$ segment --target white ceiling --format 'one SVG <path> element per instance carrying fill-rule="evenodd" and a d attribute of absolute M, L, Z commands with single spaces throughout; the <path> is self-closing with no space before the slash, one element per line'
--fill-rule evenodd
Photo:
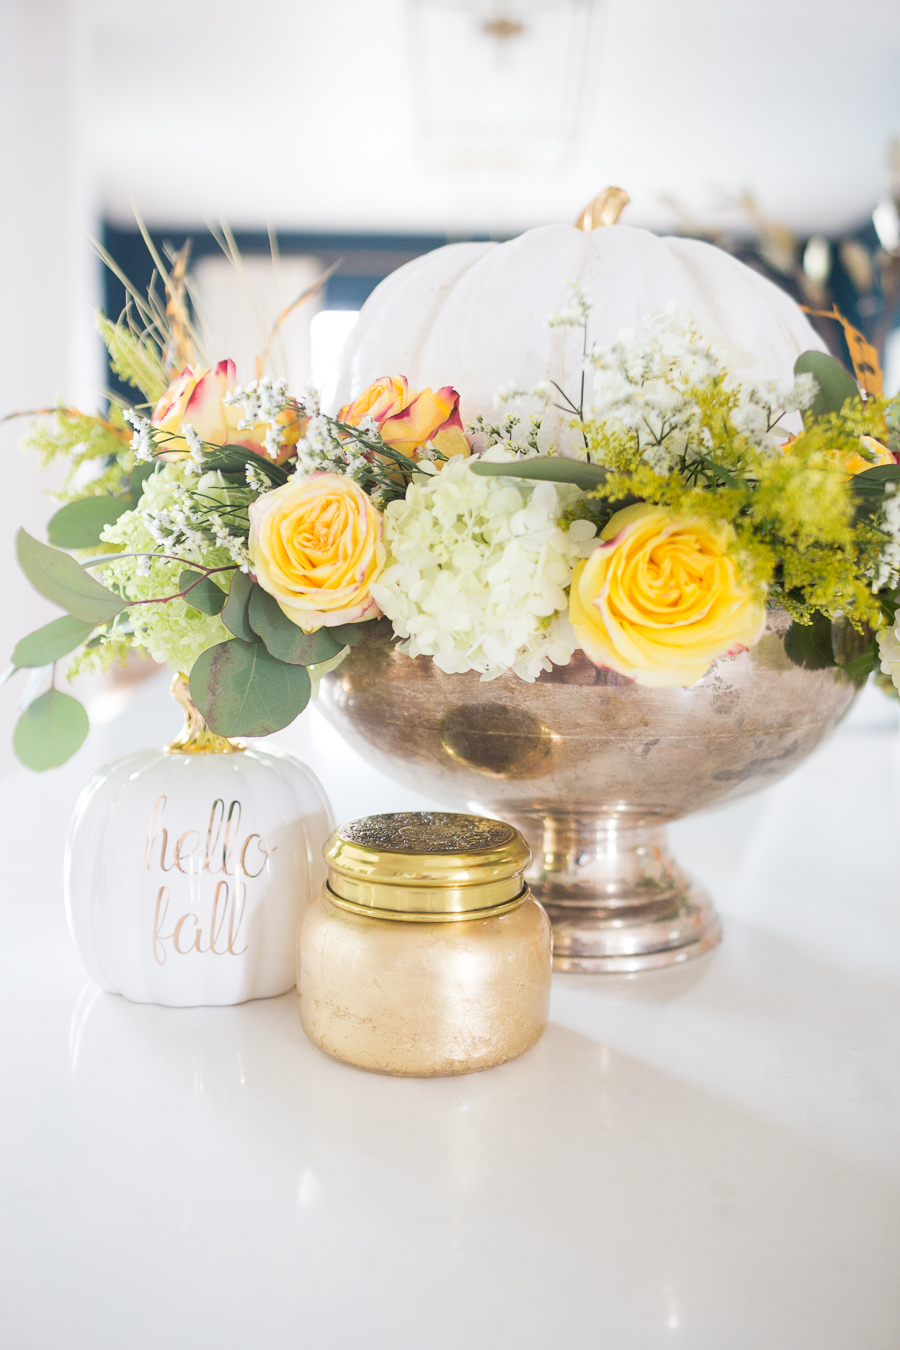
<path fill-rule="evenodd" d="M 619 183 L 633 196 L 628 222 L 670 228 L 677 218 L 662 198 L 672 193 L 695 219 L 722 224 L 741 220 L 723 199 L 751 188 L 764 211 L 799 231 L 832 230 L 859 222 L 885 191 L 886 144 L 900 129 L 900 4 L 895 0 L 752 0 L 424 0 L 424 9 L 468 6 L 473 16 L 423 14 L 420 0 L 176 0 L 73 0 L 80 109 L 75 122 L 82 164 L 111 215 L 127 219 L 132 193 L 149 221 L 187 224 L 222 213 L 237 227 L 271 221 L 281 228 L 511 233 L 535 224 L 572 218 L 603 185 Z M 478 32 L 485 14 L 522 21 L 526 33 L 507 42 L 524 44 L 536 10 L 573 8 L 591 10 L 568 77 L 577 86 L 572 136 L 567 135 L 565 109 L 556 118 L 556 144 L 542 154 L 494 146 L 485 127 L 483 159 L 435 136 L 435 116 L 447 110 L 447 126 L 516 102 L 502 91 L 510 77 L 495 40 Z M 558 45 L 546 40 L 547 59 L 521 61 L 535 104 L 552 109 L 559 87 Z M 498 86 L 483 74 L 495 62 Z"/>

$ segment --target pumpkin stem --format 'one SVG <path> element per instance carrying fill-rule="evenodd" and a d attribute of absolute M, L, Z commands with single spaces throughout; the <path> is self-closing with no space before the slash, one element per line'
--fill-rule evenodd
<path fill-rule="evenodd" d="M 243 751 L 245 747 L 241 742 L 216 734 L 209 729 L 202 715 L 190 697 L 188 677 L 178 672 L 173 678 L 170 691 L 185 713 L 185 724 L 179 736 L 165 748 L 167 754 L 205 754 L 222 753 L 229 754 Z"/>
<path fill-rule="evenodd" d="M 630 201 L 630 197 L 624 189 L 611 185 L 602 192 L 584 209 L 575 222 L 575 228 L 586 232 L 601 227 L 615 224 Z"/>

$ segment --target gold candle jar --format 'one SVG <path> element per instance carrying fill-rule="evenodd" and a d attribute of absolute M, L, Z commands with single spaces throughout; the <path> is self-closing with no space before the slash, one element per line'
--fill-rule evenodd
<path fill-rule="evenodd" d="M 505 823 L 472 815 L 420 812 L 370 816 L 338 827 L 324 848 L 329 880 L 303 916 L 298 935 L 298 996 L 301 1025 L 312 1042 L 332 1057 L 373 1071 L 406 1076 L 436 1076 L 464 1073 L 497 1065 L 523 1053 L 538 1041 L 547 1024 L 551 977 L 551 931 L 546 914 L 527 889 L 522 876 L 531 856 L 520 832 Z"/>

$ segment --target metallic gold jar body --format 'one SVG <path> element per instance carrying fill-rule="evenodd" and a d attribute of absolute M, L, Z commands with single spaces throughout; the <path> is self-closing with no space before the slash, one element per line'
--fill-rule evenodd
<path fill-rule="evenodd" d="M 308 1038 L 328 1055 L 363 1068 L 387 1074 L 424 1077 L 460 1074 L 491 1067 L 521 1055 L 540 1039 L 548 1020 L 551 974 L 550 924 L 542 908 L 527 892 L 520 905 L 494 917 L 448 922 L 405 922 L 355 913 L 335 904 L 324 889 L 304 913 L 298 940 L 298 997 L 301 1023 Z"/>

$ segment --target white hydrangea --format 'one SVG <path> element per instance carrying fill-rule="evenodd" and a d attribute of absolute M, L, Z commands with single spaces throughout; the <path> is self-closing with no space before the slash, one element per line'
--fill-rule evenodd
<path fill-rule="evenodd" d="M 900 626 L 896 627 L 883 629 L 877 634 L 880 658 L 880 665 L 882 672 L 890 676 L 895 687 L 900 691 Z"/>
<path fill-rule="evenodd" d="M 392 502 L 385 512 L 386 569 L 370 592 L 404 641 L 402 650 L 411 656 L 428 655 L 447 673 L 478 671 L 486 681 L 510 670 L 529 682 L 554 664 L 567 664 L 577 644 L 567 617 L 567 592 L 574 562 L 589 555 L 595 545 L 595 526 L 587 521 L 574 521 L 566 530 L 560 523 L 561 512 L 580 494 L 568 486 L 474 475 L 463 457 L 453 457 L 439 473 L 417 475 L 403 499 Z M 501 457 L 496 447 L 491 457 Z"/>

